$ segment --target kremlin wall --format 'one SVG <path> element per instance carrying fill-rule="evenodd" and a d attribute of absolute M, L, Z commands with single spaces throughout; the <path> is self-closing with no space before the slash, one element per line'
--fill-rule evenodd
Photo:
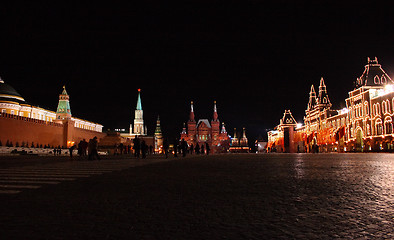
<path fill-rule="evenodd" d="M 59 97 L 59 101 L 57 111 L 55 112 L 28 104 L 22 96 L 12 87 L 0 79 L 0 140 L 3 146 L 8 142 L 13 145 L 19 145 L 34 146 L 38 145 L 54 147 L 68 147 L 75 144 L 84 139 L 88 140 L 94 137 L 103 138 L 106 134 L 102 133 L 102 125 L 78 118 L 72 117 L 69 101 L 69 96 L 66 91 L 65 86 Z"/>
<path fill-rule="evenodd" d="M 349 97 L 345 100 L 346 104 L 346 108 L 339 110 L 332 109 L 332 105 L 328 96 L 324 79 L 321 77 L 318 93 L 312 84 L 309 94 L 309 100 L 304 118 L 304 124 L 298 124 L 293 117 L 290 110 L 286 110 L 278 126 L 272 131 L 268 132 L 268 137 L 267 152 L 274 152 L 375 152 L 381 151 L 390 152 L 394 151 L 394 134 L 393 130 L 394 104 L 394 82 L 386 73 L 378 62 L 377 58 L 373 59 L 368 58 L 367 64 L 362 75 L 355 82 L 355 88 L 349 92 Z"/>
<path fill-rule="evenodd" d="M 22 96 L 11 86 L 0 79 L 0 141 L 2 146 L 10 145 L 24 147 L 42 147 L 44 146 L 52 148 L 57 147 L 67 148 L 73 145 L 77 145 L 80 141 L 84 139 L 88 141 L 96 136 L 99 142 L 99 148 L 103 151 L 111 154 L 116 152 L 119 145 L 132 146 L 133 144 L 132 140 L 137 136 L 145 141 L 148 146 L 154 147 L 155 152 L 160 152 L 163 144 L 160 122 L 158 117 L 154 136 L 148 136 L 147 132 L 147 128 L 144 124 L 142 106 L 141 102 L 140 89 L 138 89 L 138 93 L 137 106 L 135 111 L 134 130 L 131 123 L 129 133 L 110 132 L 106 133 L 102 133 L 103 125 L 71 116 L 70 98 L 64 86 L 59 98 L 58 105 L 56 112 L 38 107 L 28 104 Z"/>

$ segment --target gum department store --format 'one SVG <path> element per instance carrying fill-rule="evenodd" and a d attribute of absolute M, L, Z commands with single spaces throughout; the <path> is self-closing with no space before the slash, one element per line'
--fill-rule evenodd
<path fill-rule="evenodd" d="M 309 101 L 305 113 L 303 125 L 297 123 L 291 114 L 290 110 L 286 110 L 278 126 L 272 131 L 268 132 L 268 138 L 267 151 L 276 152 L 348 152 L 393 151 L 394 147 L 393 137 L 394 137 L 392 120 L 394 113 L 394 82 L 386 73 L 378 62 L 376 56 L 374 60 L 369 58 L 363 74 L 355 81 L 355 89 L 349 92 L 349 96 L 346 100 L 346 108 L 339 110 L 334 110 L 328 96 L 324 80 L 321 77 L 319 89 L 317 93 L 312 84 L 309 96 Z"/>

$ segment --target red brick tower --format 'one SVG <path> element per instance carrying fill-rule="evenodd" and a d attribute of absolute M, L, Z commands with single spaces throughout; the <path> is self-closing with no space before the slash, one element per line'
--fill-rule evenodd
<path fill-rule="evenodd" d="M 212 150 L 215 152 L 216 149 L 214 148 L 217 147 L 219 145 L 220 141 L 219 137 L 220 131 L 220 121 L 218 120 L 218 116 L 216 104 L 216 101 L 214 101 L 214 107 L 213 118 L 211 122 L 211 130 L 212 148 L 213 146 Z"/>
<path fill-rule="evenodd" d="M 196 123 L 194 113 L 193 105 L 193 101 L 191 101 L 191 109 L 189 117 L 189 120 L 187 124 L 187 130 L 188 142 L 189 146 L 191 144 L 195 145 L 196 135 Z"/>

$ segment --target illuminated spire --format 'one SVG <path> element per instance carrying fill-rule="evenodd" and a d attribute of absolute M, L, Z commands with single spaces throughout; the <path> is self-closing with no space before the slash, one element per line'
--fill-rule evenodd
<path fill-rule="evenodd" d="M 69 96 L 67 93 L 65 86 L 63 86 L 63 90 L 61 94 L 59 96 L 59 100 L 56 115 L 57 115 L 56 118 L 59 119 L 67 119 L 71 118 L 71 111 L 69 101 Z"/>
<path fill-rule="evenodd" d="M 142 110 L 141 98 L 140 95 L 141 89 L 138 89 L 138 94 L 137 103 L 136 110 Z"/>
<path fill-rule="evenodd" d="M 213 117 L 213 121 L 218 121 L 218 116 L 216 104 L 216 101 L 214 101 L 214 110 Z"/>
<path fill-rule="evenodd" d="M 319 105 L 322 107 L 331 107 L 331 105 L 327 92 L 323 77 L 321 77 L 319 89 L 319 99 L 318 97 Z"/>
<path fill-rule="evenodd" d="M 222 134 L 227 133 L 225 126 L 225 124 L 223 121 L 222 126 L 221 132 Z"/>
<path fill-rule="evenodd" d="M 161 134 L 162 133 L 161 128 L 160 119 L 158 115 L 157 122 L 155 132 L 155 136 L 157 134 Z"/>
<path fill-rule="evenodd" d="M 194 117 L 195 119 L 193 105 L 193 101 L 191 101 L 191 109 L 189 119 L 190 122 L 195 122 L 195 120 Z"/>
<path fill-rule="evenodd" d="M 313 85 L 312 84 L 311 89 L 309 95 L 309 100 L 307 109 L 310 110 L 312 110 L 315 106 L 317 102 L 316 93 Z"/>

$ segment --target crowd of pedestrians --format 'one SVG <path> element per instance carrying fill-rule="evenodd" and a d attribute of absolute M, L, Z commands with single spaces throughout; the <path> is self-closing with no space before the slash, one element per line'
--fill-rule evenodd
<path fill-rule="evenodd" d="M 188 154 L 205 155 L 203 154 L 210 155 L 210 147 L 208 143 L 198 143 L 194 146 L 193 144 L 189 145 L 183 138 L 180 142 L 178 139 L 174 139 L 172 149 L 170 149 L 170 145 L 168 139 L 164 137 L 162 149 L 162 153 L 167 159 L 170 153 L 175 157 L 178 157 L 178 154 L 185 158 Z M 136 136 L 132 141 L 133 145 L 120 143 L 114 146 L 114 155 L 134 155 L 135 158 L 140 158 L 145 159 L 147 156 L 147 154 L 155 154 L 154 147 L 151 145 L 147 145 L 146 141 L 142 137 Z M 98 140 L 96 136 L 88 141 L 84 139 L 79 142 L 78 145 L 74 145 L 69 148 L 70 156 L 72 159 L 74 150 L 76 150 L 79 157 L 79 159 L 96 160 L 100 160 L 100 157 L 98 153 Z M 54 149 L 54 155 L 61 155 L 61 150 L 60 146 Z"/>

